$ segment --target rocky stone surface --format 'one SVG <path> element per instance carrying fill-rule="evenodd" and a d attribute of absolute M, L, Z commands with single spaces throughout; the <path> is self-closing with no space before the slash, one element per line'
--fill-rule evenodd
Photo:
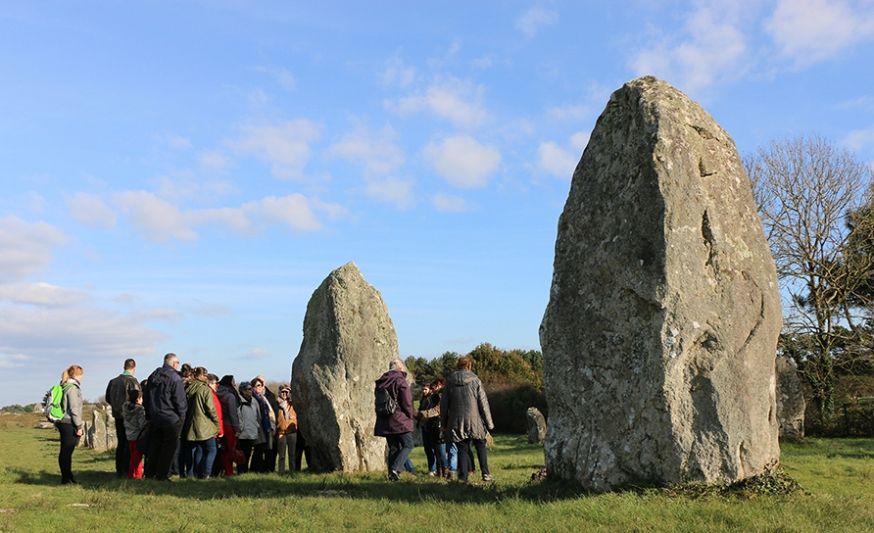
<path fill-rule="evenodd" d="M 804 437 L 804 420 L 806 404 L 803 394 L 802 383 L 795 362 L 788 357 L 778 356 L 776 360 L 776 410 L 779 427 L 779 434 L 780 438 L 799 440 Z"/>
<path fill-rule="evenodd" d="M 350 262 L 332 272 L 314 292 L 308 304 L 304 322 L 304 336 L 299 353 L 293 362 L 292 377 L 292 397 L 298 417 L 299 426 L 311 450 L 312 468 L 318 471 L 385 471 L 386 440 L 373 435 L 375 421 L 374 400 L 374 381 L 387 370 L 390 361 L 399 356 L 396 332 L 380 293 L 364 279 L 355 264 Z"/>
<path fill-rule="evenodd" d="M 543 444 L 545 439 L 546 429 L 546 421 L 542 413 L 535 407 L 528 408 L 526 413 L 528 442 L 532 444 Z"/>
<path fill-rule="evenodd" d="M 541 325 L 540 337 L 545 360 L 545 385 L 550 415 L 544 451 L 550 476 L 576 480 L 589 490 L 605 491 L 633 483 L 659 485 L 689 481 L 719 482 L 739 480 L 769 471 L 779 460 L 774 371 L 777 337 L 782 323 L 775 266 L 760 225 L 748 180 L 732 139 L 702 108 L 667 83 L 646 76 L 627 83 L 610 97 L 573 176 L 570 193 L 559 221 L 550 300 Z"/>
<path fill-rule="evenodd" d="M 114 427 L 115 422 L 110 409 L 104 406 L 94 409 L 90 423 L 86 422 L 84 430 L 85 442 L 86 446 L 93 449 L 98 452 L 102 452 L 115 449 L 117 446 L 117 439 Z"/>

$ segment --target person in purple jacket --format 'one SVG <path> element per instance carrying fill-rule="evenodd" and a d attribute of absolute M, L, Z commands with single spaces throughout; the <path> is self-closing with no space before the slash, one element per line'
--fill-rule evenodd
<path fill-rule="evenodd" d="M 385 437 L 389 448 L 388 461 L 389 472 L 387 477 L 391 481 L 397 481 L 413 448 L 413 437 L 414 415 L 411 390 L 408 382 L 406 369 L 403 362 L 399 359 L 394 359 L 389 365 L 389 370 L 376 381 L 375 394 L 379 397 L 378 391 L 385 391 L 396 403 L 396 407 L 390 415 L 377 409 L 377 414 L 374 435 Z"/>

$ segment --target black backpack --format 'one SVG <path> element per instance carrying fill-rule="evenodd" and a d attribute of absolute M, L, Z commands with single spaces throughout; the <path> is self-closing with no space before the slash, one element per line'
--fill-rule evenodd
<path fill-rule="evenodd" d="M 375 391 L 375 409 L 377 416 L 392 416 L 398 407 L 397 399 L 391 394 L 387 388 L 377 388 Z"/>

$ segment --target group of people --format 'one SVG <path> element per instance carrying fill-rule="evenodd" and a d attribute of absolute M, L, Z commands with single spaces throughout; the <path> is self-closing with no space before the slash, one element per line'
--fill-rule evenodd
<path fill-rule="evenodd" d="M 232 374 L 220 378 L 203 367 L 182 366 L 176 354 L 168 353 L 159 367 L 140 383 L 135 376 L 136 362 L 132 359 L 125 360 L 123 373 L 108 382 L 105 397 L 114 417 L 117 440 L 115 467 L 117 477 L 169 480 L 172 475 L 203 479 L 218 475 L 231 476 L 248 472 L 270 472 L 278 469 L 280 474 L 299 470 L 306 446 L 299 432 L 289 385 L 280 385 L 278 397 L 269 390 L 262 376 L 237 384 Z M 376 381 L 375 397 L 390 398 L 388 409 L 378 407 L 374 434 L 388 439 L 388 480 L 399 480 L 402 471 L 412 471 L 409 455 L 413 448 L 413 433 L 416 422 L 420 426 L 430 474 L 466 482 L 474 466 L 474 448 L 484 481 L 491 481 L 485 442 L 493 424 L 487 398 L 480 380 L 471 370 L 471 358 L 461 357 L 454 373 L 423 386 L 419 409 L 413 409 L 412 391 L 403 362 L 399 359 L 392 361 L 387 372 Z M 76 483 L 72 470 L 72 455 L 84 431 L 81 388 L 84 371 L 81 366 L 72 365 L 62 373 L 63 396 L 60 403 L 64 416 L 56 423 L 60 436 L 59 465 L 63 483 Z"/>
<path fill-rule="evenodd" d="M 413 409 L 412 393 L 403 362 L 399 359 L 392 361 L 387 372 L 376 381 L 375 394 L 379 405 L 380 398 L 389 397 L 393 409 L 386 409 L 377 404 L 377 415 L 374 434 L 386 438 L 388 446 L 388 480 L 397 481 L 404 470 L 413 447 L 413 432 L 416 421 L 421 425 L 423 443 L 431 476 L 438 475 L 467 482 L 469 474 L 474 468 L 473 452 L 475 448 L 483 481 L 493 481 L 487 458 L 486 439 L 494 427 L 487 397 L 481 381 L 472 371 L 472 361 L 468 356 L 458 359 L 457 370 L 444 379 L 439 378 L 424 386 L 418 411 Z"/>
<path fill-rule="evenodd" d="M 168 353 L 160 366 L 142 383 L 135 378 L 136 362 L 132 359 L 125 360 L 123 373 L 108 382 L 105 397 L 114 417 L 117 440 L 115 467 L 117 477 L 169 479 L 173 476 L 203 479 L 218 475 L 230 476 L 248 472 L 270 472 L 278 469 L 281 474 L 298 470 L 306 446 L 297 439 L 297 417 L 291 401 L 290 386 L 281 385 L 278 397 L 268 389 L 262 376 L 237 384 L 232 374 L 220 378 L 203 367 L 181 364 L 176 354 Z M 65 415 L 56 424 L 61 438 L 59 462 L 63 483 L 76 483 L 72 470 L 72 454 L 84 432 L 81 387 L 84 371 L 81 366 L 73 365 L 62 373 L 63 396 L 60 404 Z"/>

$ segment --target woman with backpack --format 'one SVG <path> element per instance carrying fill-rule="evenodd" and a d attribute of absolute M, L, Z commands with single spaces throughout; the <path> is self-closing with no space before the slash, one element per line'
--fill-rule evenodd
<path fill-rule="evenodd" d="M 61 484 L 78 484 L 72 473 L 72 455 L 79 443 L 80 439 L 84 432 L 84 422 L 82 408 L 83 402 L 80 387 L 84 372 L 83 368 L 78 365 L 72 365 L 62 372 L 60 384 L 63 389 L 63 395 L 61 400 L 62 418 L 55 424 L 60 434 L 60 449 L 58 459 L 61 475 Z"/>

